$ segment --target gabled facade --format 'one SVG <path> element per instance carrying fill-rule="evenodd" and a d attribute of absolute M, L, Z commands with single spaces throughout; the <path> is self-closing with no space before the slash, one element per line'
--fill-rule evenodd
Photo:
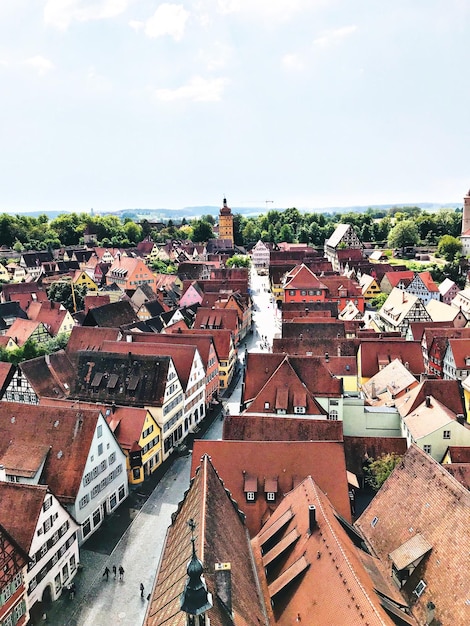
<path fill-rule="evenodd" d="M 284 294 L 283 301 L 287 303 L 294 302 L 322 302 L 326 300 L 327 288 L 306 265 L 302 264 L 297 266 L 285 276 L 283 283 L 283 288 Z"/>
<path fill-rule="evenodd" d="M 74 408 L 61 406 L 51 401 L 47 405 L 29 406 L 13 403 L 0 403 L 0 461 L 5 467 L 7 480 L 34 485 L 47 484 L 52 492 L 80 526 L 79 539 L 80 544 L 100 527 L 106 515 L 114 511 L 128 495 L 128 484 L 124 454 L 99 409 L 83 409 L 76 403 Z"/>
<path fill-rule="evenodd" d="M 252 264 L 256 270 L 263 270 L 267 272 L 270 262 L 270 250 L 269 245 L 260 240 L 259 240 L 252 249 L 251 252 Z"/>
<path fill-rule="evenodd" d="M 39 344 L 41 344 L 51 339 L 51 335 L 43 322 L 17 318 L 5 333 L 5 334 L 13 339 L 18 346 L 23 346 L 29 339 Z"/>
<path fill-rule="evenodd" d="M 43 598 L 48 597 L 54 601 L 60 596 L 64 587 L 71 583 L 76 574 L 79 562 L 78 525 L 47 487 L 42 485 L 34 486 L 0 481 L 0 522 L 17 540 L 29 557 L 29 561 L 25 578 L 28 606 L 33 612 L 35 606 L 42 602 Z"/>
<path fill-rule="evenodd" d="M 443 362 L 443 378 L 463 381 L 470 373 L 470 338 L 464 339 L 459 339 L 449 338 L 447 341 L 447 345 L 445 350 Z"/>
<path fill-rule="evenodd" d="M 0 623 L 8 625 L 23 626 L 29 621 L 29 609 L 26 599 L 26 592 L 24 578 L 26 572 L 25 567 L 28 562 L 28 555 L 0 523 Z"/>
<path fill-rule="evenodd" d="M 361 288 L 362 294 L 364 298 L 367 302 L 375 298 L 381 291 L 380 286 L 376 279 L 372 276 L 364 273 L 361 276 L 359 280 L 359 284 Z"/>
<path fill-rule="evenodd" d="M 334 271 L 340 271 L 340 264 L 338 256 L 338 251 L 349 250 L 362 250 L 362 245 L 352 225 L 348 224 L 338 224 L 330 238 L 325 241 L 324 248 L 324 255 L 331 263 Z"/>
<path fill-rule="evenodd" d="M 405 336 L 410 323 L 432 321 L 425 307 L 419 298 L 398 288 L 393 288 L 387 299 L 381 308 L 377 313 L 374 321 L 379 330 L 387 332 L 396 331 Z"/>
<path fill-rule="evenodd" d="M 70 333 L 75 324 L 72 316 L 68 310 L 60 303 L 51 301 L 31 303 L 27 311 L 30 320 L 42 322 L 52 337 L 65 333 Z"/>
<path fill-rule="evenodd" d="M 155 286 L 155 277 L 152 272 L 142 259 L 138 258 L 124 257 L 119 255 L 112 263 L 106 275 L 106 284 L 110 285 L 114 283 L 123 290 L 134 289 L 143 284 L 149 284 L 154 290 Z"/>
<path fill-rule="evenodd" d="M 405 290 L 409 293 L 415 295 L 422 301 L 424 305 L 428 304 L 431 300 L 436 300 L 440 301 L 441 298 L 439 290 L 437 285 L 432 278 L 430 272 L 415 273 L 413 278 Z"/>
<path fill-rule="evenodd" d="M 442 302 L 450 305 L 460 290 L 458 286 L 455 282 L 448 278 L 447 278 L 441 283 L 440 283 L 438 288 L 439 290 Z"/>
<path fill-rule="evenodd" d="M 95 281 L 94 275 L 94 271 L 90 273 L 84 270 L 77 270 L 74 275 L 72 281 L 74 285 L 79 286 L 86 286 L 88 291 L 92 291 L 93 292 L 98 291 L 99 283 Z"/>
<path fill-rule="evenodd" d="M 133 485 L 140 484 L 148 477 L 161 465 L 163 456 L 162 449 L 162 435 L 160 426 L 150 410 L 146 408 L 119 407 L 114 405 L 103 410 L 105 418 L 126 456 L 126 464 L 129 483 Z"/>

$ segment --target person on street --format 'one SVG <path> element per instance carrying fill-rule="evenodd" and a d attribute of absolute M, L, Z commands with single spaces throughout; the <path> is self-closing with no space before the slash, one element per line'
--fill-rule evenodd
<path fill-rule="evenodd" d="M 140 584 L 140 595 L 142 599 L 144 596 L 144 586 L 142 582 Z"/>
<path fill-rule="evenodd" d="M 117 570 L 116 565 L 113 565 L 112 568 L 113 572 L 114 580 L 116 580 L 117 572 Z"/>
<path fill-rule="evenodd" d="M 103 573 L 103 577 L 107 578 L 106 579 L 107 582 L 109 578 L 109 576 L 110 571 L 108 567 L 108 566 L 106 566 Z"/>
<path fill-rule="evenodd" d="M 124 573 L 124 569 L 122 565 L 120 565 L 119 568 L 119 580 L 122 581 L 123 581 Z"/>

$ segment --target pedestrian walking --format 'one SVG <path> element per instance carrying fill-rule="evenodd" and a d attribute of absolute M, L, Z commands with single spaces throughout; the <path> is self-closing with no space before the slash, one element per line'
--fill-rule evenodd
<path fill-rule="evenodd" d="M 144 598 L 144 586 L 142 582 L 140 584 L 140 592 L 141 598 Z"/>
<path fill-rule="evenodd" d="M 112 568 L 113 572 L 114 580 L 116 580 L 117 572 L 117 570 L 116 565 L 113 565 Z"/>
<path fill-rule="evenodd" d="M 123 581 L 124 575 L 124 569 L 122 565 L 120 565 L 119 568 L 119 580 L 122 581 Z"/>
<path fill-rule="evenodd" d="M 108 567 L 108 566 L 106 566 L 103 573 L 103 577 L 107 578 L 106 579 L 107 582 L 109 578 L 109 576 L 110 571 Z"/>

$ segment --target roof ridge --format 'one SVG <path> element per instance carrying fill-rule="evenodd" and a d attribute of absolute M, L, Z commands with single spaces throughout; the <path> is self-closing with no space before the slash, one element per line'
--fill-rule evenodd
<path fill-rule="evenodd" d="M 375 605 L 369 596 L 362 583 L 359 579 L 336 534 L 325 512 L 322 501 L 318 493 L 315 481 L 310 477 L 317 500 L 325 521 L 346 563 L 354 579 L 364 595 L 382 625 L 387 626 L 386 624 L 377 610 Z"/>

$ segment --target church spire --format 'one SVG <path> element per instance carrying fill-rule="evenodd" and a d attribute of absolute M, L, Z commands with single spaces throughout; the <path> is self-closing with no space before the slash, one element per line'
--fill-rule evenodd
<path fill-rule="evenodd" d="M 193 519 L 189 519 L 188 524 L 191 530 L 192 556 L 187 566 L 187 578 L 184 590 L 180 598 L 180 604 L 181 610 L 187 614 L 187 626 L 203 626 L 206 624 L 205 613 L 212 608 L 212 597 L 208 590 L 203 574 L 203 565 L 196 555 L 194 530 L 196 525 Z"/>

